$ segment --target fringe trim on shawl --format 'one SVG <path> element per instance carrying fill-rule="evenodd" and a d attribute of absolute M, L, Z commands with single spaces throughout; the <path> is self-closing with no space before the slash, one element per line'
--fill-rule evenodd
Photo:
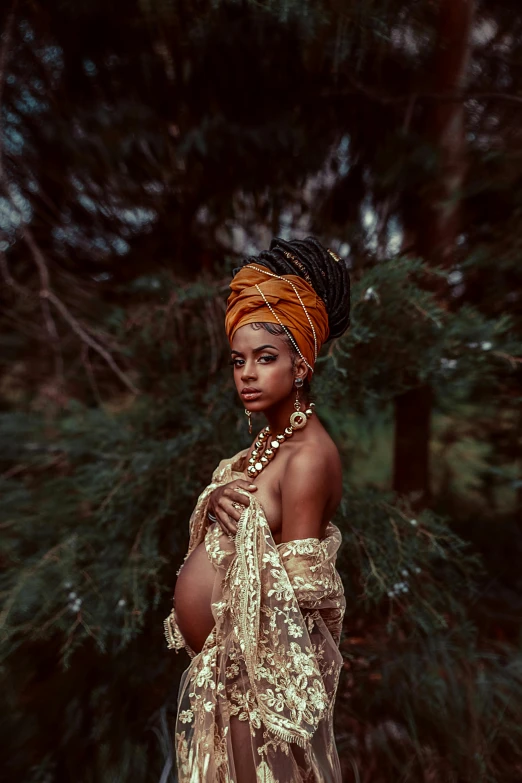
<path fill-rule="evenodd" d="M 163 621 L 164 631 L 168 649 L 175 649 L 177 652 L 185 647 L 185 641 L 178 628 L 175 620 L 174 609 L 172 609 L 168 617 Z"/>

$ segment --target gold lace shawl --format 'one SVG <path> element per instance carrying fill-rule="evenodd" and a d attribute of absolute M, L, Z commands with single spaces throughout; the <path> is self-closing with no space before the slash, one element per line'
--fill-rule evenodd
<path fill-rule="evenodd" d="M 176 738 L 179 780 L 233 780 L 232 772 L 222 773 L 230 752 L 226 753 L 228 714 L 249 722 L 253 744 L 257 729 L 264 727 L 264 735 L 272 738 L 272 750 L 268 753 L 269 743 L 257 742 L 255 753 L 273 774 L 271 762 L 277 744 L 294 743 L 306 749 L 323 718 L 330 728 L 326 734 L 333 767 L 338 767 L 331 721 L 342 659 L 338 649 L 345 606 L 343 586 L 335 566 L 336 554 L 341 542 L 340 530 L 329 522 L 324 540 L 308 538 L 275 544 L 261 505 L 251 494 L 250 503 L 241 516 L 234 542 L 223 534 L 218 523 L 209 523 L 206 513 L 209 494 L 218 486 L 245 475 L 235 468 L 248 450 L 243 450 L 231 459 L 223 460 L 214 472 L 211 483 L 201 494 L 191 517 L 189 545 L 185 560 L 203 540 L 209 558 L 217 570 L 212 600 L 212 610 L 216 624 L 198 656 L 188 647 L 177 624 L 175 606 L 164 623 L 168 647 L 176 650 L 185 647 L 193 661 L 184 674 L 179 696 Z M 338 773 L 330 775 L 305 780 L 338 780 Z M 192 777 L 195 767 L 201 768 L 199 777 Z"/>

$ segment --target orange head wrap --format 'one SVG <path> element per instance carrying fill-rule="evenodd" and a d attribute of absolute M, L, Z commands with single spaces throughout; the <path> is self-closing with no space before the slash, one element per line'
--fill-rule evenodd
<path fill-rule="evenodd" d="M 262 265 L 247 265 L 236 274 L 230 285 L 231 293 L 228 299 L 225 320 L 226 333 L 230 344 L 236 330 L 246 324 L 257 322 L 279 323 L 289 329 L 303 357 L 312 371 L 315 363 L 315 343 L 312 328 L 304 310 L 303 304 L 315 330 L 318 351 L 329 335 L 328 317 L 325 305 L 321 298 L 316 294 L 311 285 L 299 276 L 290 274 L 282 276 L 275 275 L 269 270 L 264 271 Z M 296 289 L 302 301 L 302 305 L 295 291 Z"/>

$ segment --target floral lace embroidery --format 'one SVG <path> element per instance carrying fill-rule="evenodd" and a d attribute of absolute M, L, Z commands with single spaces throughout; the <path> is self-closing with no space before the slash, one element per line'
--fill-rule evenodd
<path fill-rule="evenodd" d="M 235 760 L 248 758 L 257 779 L 271 783 L 341 783 L 340 768 L 333 735 L 333 709 L 342 660 L 338 648 L 345 605 L 343 586 L 334 564 L 341 539 L 340 530 L 329 523 L 324 540 L 311 538 L 275 544 L 261 506 L 253 497 L 241 517 L 234 543 L 230 541 L 217 524 L 209 525 L 206 515 L 207 498 L 216 486 L 245 475 L 233 469 L 237 457 L 222 461 L 214 473 L 210 486 L 201 494 L 190 521 L 190 541 L 186 558 L 202 541 L 216 572 L 212 609 L 216 623 L 198 656 L 183 641 L 173 610 L 165 622 L 168 647 L 179 649 L 184 646 L 193 659 L 180 684 L 176 730 L 176 748 L 179 783 L 236 783 Z"/>

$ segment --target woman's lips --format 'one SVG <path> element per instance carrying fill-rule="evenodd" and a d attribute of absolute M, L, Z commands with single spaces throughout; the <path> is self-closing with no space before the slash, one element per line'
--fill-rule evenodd
<path fill-rule="evenodd" d="M 242 398 L 246 400 L 251 401 L 256 399 L 261 395 L 261 391 L 242 391 L 241 394 Z"/>

